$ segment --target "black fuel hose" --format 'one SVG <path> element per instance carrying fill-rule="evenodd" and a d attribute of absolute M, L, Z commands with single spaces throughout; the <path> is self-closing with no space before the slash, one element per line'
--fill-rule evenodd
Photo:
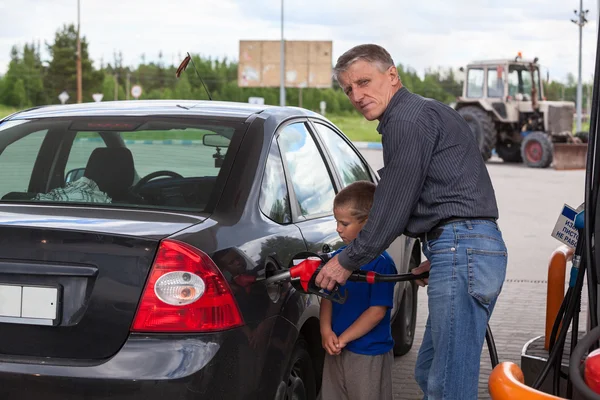
<path fill-rule="evenodd" d="M 373 283 L 380 282 L 394 282 L 411 281 L 421 279 L 425 279 L 429 277 L 429 271 L 421 274 L 406 273 L 404 274 L 381 274 L 371 271 L 354 271 L 347 280 L 349 281 Z M 497 351 L 491 329 L 488 322 L 486 329 L 486 341 L 490 357 L 492 368 L 495 368 L 499 362 Z"/>

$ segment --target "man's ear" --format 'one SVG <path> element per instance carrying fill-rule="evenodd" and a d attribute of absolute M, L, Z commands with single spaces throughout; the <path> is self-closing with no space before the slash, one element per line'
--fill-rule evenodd
<path fill-rule="evenodd" d="M 394 86 L 398 84 L 399 82 L 399 77 L 398 72 L 395 66 L 391 66 L 388 70 L 387 72 L 390 79 L 390 81 Z"/>

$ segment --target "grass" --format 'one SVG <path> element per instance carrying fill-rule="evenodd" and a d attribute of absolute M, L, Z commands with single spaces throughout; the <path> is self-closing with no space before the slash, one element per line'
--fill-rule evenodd
<path fill-rule="evenodd" d="M 17 109 L 15 108 L 10 107 L 2 105 L 0 105 L 0 118 L 4 118 L 4 117 L 17 111 Z"/>
<path fill-rule="evenodd" d="M 340 129 L 350 140 L 359 142 L 381 142 L 381 136 L 376 129 L 379 121 L 367 121 L 363 116 L 355 115 L 340 116 L 330 115 L 325 116 Z"/>

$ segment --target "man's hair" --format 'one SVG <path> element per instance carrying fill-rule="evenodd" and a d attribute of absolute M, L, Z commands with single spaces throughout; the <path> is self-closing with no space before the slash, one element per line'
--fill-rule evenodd
<path fill-rule="evenodd" d="M 375 44 L 363 44 L 354 47 L 348 50 L 338 58 L 337 62 L 333 70 L 333 77 L 339 84 L 339 75 L 350 67 L 354 63 L 361 60 L 374 64 L 381 72 L 387 71 L 390 67 L 395 66 L 394 62 L 387 50 L 380 46 Z"/>
<path fill-rule="evenodd" d="M 359 221 L 364 221 L 368 216 L 373 203 L 374 195 L 376 187 L 374 183 L 367 181 L 356 181 L 342 189 L 334 198 L 334 208 L 348 208 L 351 215 Z"/>

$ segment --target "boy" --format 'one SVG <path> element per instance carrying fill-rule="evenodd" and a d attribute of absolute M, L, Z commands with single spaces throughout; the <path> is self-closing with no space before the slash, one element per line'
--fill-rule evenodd
<path fill-rule="evenodd" d="M 390 316 L 393 300 L 394 283 L 382 283 L 370 284 L 359 282 L 348 282 L 339 289 L 342 293 L 346 288 L 348 296 L 345 303 L 341 305 L 322 298 L 320 309 L 320 327 L 322 338 L 322 344 L 327 353 L 325 358 L 321 396 L 322 400 L 352 399 L 363 400 L 377 400 L 392 399 L 392 381 L 391 370 L 393 362 L 393 350 L 394 342 L 391 335 Z M 337 223 L 337 232 L 346 245 L 355 238 L 367 221 L 375 190 L 375 184 L 365 181 L 358 181 L 349 185 L 339 192 L 334 200 L 334 213 Z M 367 265 L 362 266 L 360 270 L 373 271 L 384 274 L 396 274 L 397 270 L 390 256 L 385 252 Z"/>

